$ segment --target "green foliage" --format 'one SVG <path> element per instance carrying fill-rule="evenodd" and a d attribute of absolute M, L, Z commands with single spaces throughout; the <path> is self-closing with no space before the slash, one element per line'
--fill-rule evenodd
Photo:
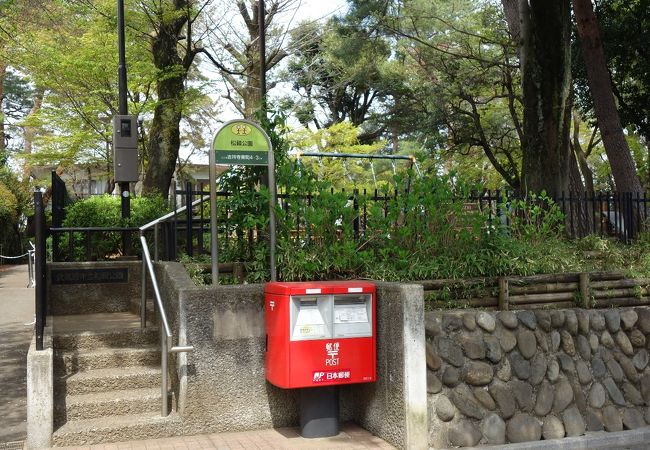
<path fill-rule="evenodd" d="M 136 197 L 131 199 L 131 216 L 125 219 L 121 217 L 121 198 L 109 195 L 91 197 L 75 203 L 66 208 L 66 217 L 63 224 L 64 227 L 102 227 L 106 228 L 121 227 L 139 227 L 165 214 L 169 209 L 165 200 L 161 196 Z M 90 247 L 94 258 L 101 259 L 110 258 L 124 253 L 121 244 L 121 232 L 104 232 L 91 234 Z M 85 236 L 81 233 L 73 233 L 73 259 L 78 258 L 85 254 Z M 69 234 L 64 234 L 60 246 L 64 253 L 69 251 Z M 134 238 L 133 245 L 135 252 L 139 252 L 139 242 Z M 64 258 L 70 255 L 64 254 Z"/>

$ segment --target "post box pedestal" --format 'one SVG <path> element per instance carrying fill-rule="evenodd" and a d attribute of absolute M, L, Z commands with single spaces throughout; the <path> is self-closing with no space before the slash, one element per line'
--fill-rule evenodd
<path fill-rule="evenodd" d="M 301 436 L 305 438 L 316 438 L 336 436 L 339 432 L 339 391 L 338 386 L 326 386 L 328 387 L 306 388 L 300 389 L 300 424 Z"/>

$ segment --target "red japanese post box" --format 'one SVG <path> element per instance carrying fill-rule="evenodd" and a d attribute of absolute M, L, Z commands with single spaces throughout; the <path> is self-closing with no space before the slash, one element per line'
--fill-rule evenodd
<path fill-rule="evenodd" d="M 374 284 L 362 281 L 324 282 L 271 282 L 266 285 L 265 298 L 266 336 L 267 340 L 266 363 L 266 377 L 269 382 L 281 388 L 303 388 L 369 382 L 376 381 L 376 293 Z"/>

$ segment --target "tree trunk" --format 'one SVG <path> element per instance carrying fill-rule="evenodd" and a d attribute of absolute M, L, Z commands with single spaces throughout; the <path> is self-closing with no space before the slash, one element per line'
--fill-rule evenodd
<path fill-rule="evenodd" d="M 519 4 L 519 0 L 501 0 L 504 12 L 504 15 L 508 26 L 508 30 L 513 40 L 518 43 L 521 37 L 521 28 L 520 19 Z"/>
<path fill-rule="evenodd" d="M 521 181 L 524 192 L 539 192 L 545 190 L 553 195 L 568 190 L 570 169 L 569 127 L 570 121 L 566 120 L 571 83 L 570 62 L 570 0 L 559 0 L 551 3 L 540 0 L 521 0 L 519 6 L 521 18 L 521 43 L 520 54 L 522 77 L 524 117 L 524 138 Z"/>
<path fill-rule="evenodd" d="M 154 64 L 159 73 L 156 86 L 157 96 L 157 101 L 149 134 L 148 151 L 148 164 L 143 183 L 143 193 L 157 193 L 166 196 L 174 173 L 180 145 L 180 125 L 185 88 L 184 84 L 186 80 L 189 66 L 180 56 L 178 50 L 178 43 L 181 38 L 180 34 L 188 18 L 183 13 L 187 6 L 185 1 L 175 1 L 173 11 L 161 11 L 161 23 L 157 24 L 157 33 L 152 37 L 151 48 Z M 192 51 L 188 47 L 187 52 Z"/>
<path fill-rule="evenodd" d="M 37 131 L 36 127 L 27 124 L 23 127 L 24 145 L 24 153 L 26 157 L 25 164 L 23 168 L 23 174 L 27 177 L 31 177 L 31 168 L 28 156 L 32 154 L 33 141 Z M 33 105 L 27 117 L 28 118 L 38 114 L 42 106 L 44 95 L 44 89 L 40 87 L 37 87 L 33 99 L 34 100 Z"/>
<path fill-rule="evenodd" d="M 599 34 L 597 19 L 590 0 L 572 0 L 583 55 L 590 89 L 594 104 L 594 108 L 606 152 L 612 171 L 617 191 L 637 193 L 643 191 L 630 150 L 625 138 L 616 106 L 601 40 Z"/>
<path fill-rule="evenodd" d="M 4 99 L 5 95 L 4 90 L 4 86 L 6 74 L 7 65 L 0 61 L 0 162 L 3 162 L 4 158 L 6 149 L 5 120 L 4 109 Z"/>

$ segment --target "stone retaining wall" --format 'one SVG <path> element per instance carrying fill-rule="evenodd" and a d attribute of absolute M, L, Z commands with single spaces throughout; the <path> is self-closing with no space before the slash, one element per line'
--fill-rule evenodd
<path fill-rule="evenodd" d="M 650 420 L 650 370 L 647 344 L 650 340 L 650 307 L 586 310 L 582 309 L 490 312 L 483 311 L 427 312 L 425 317 L 429 424 L 429 444 L 435 448 L 460 447 L 484 444 L 500 444 L 578 436 L 588 431 L 618 431 L 645 426 Z"/>

